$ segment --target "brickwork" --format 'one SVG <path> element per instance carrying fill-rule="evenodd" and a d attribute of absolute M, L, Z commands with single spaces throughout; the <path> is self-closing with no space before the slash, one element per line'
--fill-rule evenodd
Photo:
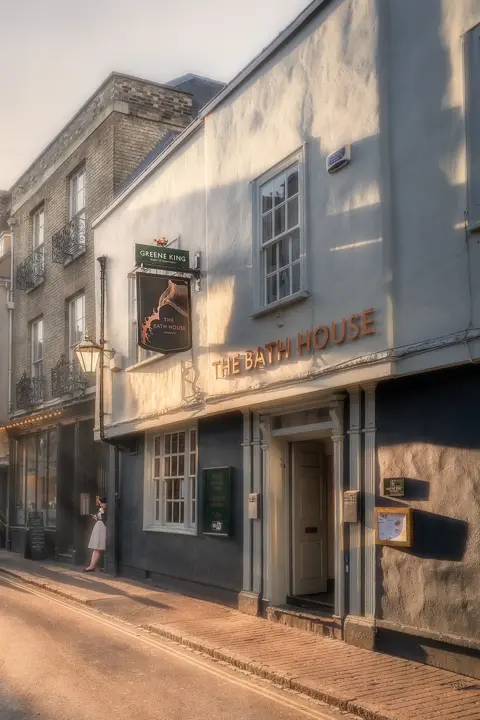
<path fill-rule="evenodd" d="M 114 76 L 109 78 L 95 95 L 74 118 L 67 128 L 46 150 L 14 187 L 13 192 L 17 202 L 23 202 L 15 213 L 15 267 L 32 253 L 33 214 L 41 205 L 44 209 L 45 274 L 44 282 L 32 290 L 15 289 L 15 312 L 13 346 L 14 367 L 13 378 L 14 389 L 23 373 L 31 374 L 31 323 L 43 316 L 43 361 L 45 382 L 44 401 L 51 400 L 51 371 L 63 352 L 68 354 L 69 338 L 68 302 L 76 295 L 85 292 L 86 327 L 92 339 L 96 337 L 95 318 L 95 260 L 91 221 L 113 200 L 115 190 L 170 128 L 187 125 L 191 120 L 191 96 L 158 85 L 145 83 L 125 76 Z M 70 177 L 81 166 L 85 166 L 86 204 L 86 252 L 65 265 L 52 262 L 52 237 L 69 222 Z M 38 188 L 34 188 L 48 167 L 56 163 L 63 152 L 64 160 Z M 75 146 L 76 138 L 88 131 L 88 123 L 92 124 L 92 131 L 80 145 Z M 97 127 L 94 119 L 109 106 L 111 111 Z M 124 104 L 113 106 L 113 99 Z"/>
<path fill-rule="evenodd" d="M 114 109 L 113 103 L 125 103 L 127 112 L 144 117 L 154 122 L 163 122 L 175 127 L 184 127 L 192 120 L 192 98 L 189 94 L 161 85 L 113 73 L 103 84 L 60 133 L 46 148 L 14 185 L 12 190 L 14 207 L 24 200 L 42 179 L 47 171 L 57 164 L 71 145 L 83 137 L 96 122 Z"/>

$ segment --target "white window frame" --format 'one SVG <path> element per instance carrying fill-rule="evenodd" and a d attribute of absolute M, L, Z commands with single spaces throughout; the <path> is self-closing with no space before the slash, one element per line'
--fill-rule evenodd
<path fill-rule="evenodd" d="M 69 187 L 69 212 L 70 222 L 82 219 L 85 225 L 84 236 L 86 232 L 86 170 L 85 166 L 81 166 L 70 178 Z M 77 184 L 80 177 L 83 178 L 83 205 L 77 208 L 75 200 L 78 197 Z M 82 254 L 86 247 L 86 239 L 79 249 L 78 254 Z"/>
<path fill-rule="evenodd" d="M 274 311 L 278 308 L 290 304 L 308 296 L 307 269 L 306 178 L 305 146 L 302 147 L 287 157 L 258 178 L 253 183 L 253 234 L 254 238 L 253 255 L 253 262 L 255 293 L 255 303 L 254 316 Z M 300 281 L 299 290 L 271 303 L 267 304 L 266 299 L 266 247 L 273 244 L 277 244 L 283 238 L 287 237 L 291 231 L 288 230 L 262 245 L 262 219 L 261 188 L 294 166 L 298 166 L 298 223 L 300 247 Z"/>
<path fill-rule="evenodd" d="M 144 465 L 144 515 L 143 530 L 152 531 L 180 534 L 197 535 L 198 522 L 198 427 L 191 424 L 181 428 L 153 432 L 146 435 Z M 167 515 L 167 505 L 175 501 L 167 498 L 168 479 L 165 478 L 165 438 L 179 433 L 185 433 L 184 471 L 183 476 L 184 523 L 169 522 Z M 190 455 L 194 456 L 195 474 L 190 473 Z M 195 433 L 195 450 L 191 449 L 191 433 Z"/>
<path fill-rule="evenodd" d="M 36 268 L 36 273 L 39 277 L 43 276 L 45 263 L 44 224 L 45 226 L 45 209 L 43 205 L 32 213 L 32 249 L 35 254 L 34 261 Z"/>
<path fill-rule="evenodd" d="M 85 293 L 81 293 L 70 300 L 68 309 L 69 319 L 68 331 L 69 335 L 68 339 L 69 345 L 69 362 L 71 363 L 76 361 L 75 346 L 82 341 L 85 333 L 86 322 L 85 311 Z M 82 338 L 78 341 L 73 340 L 73 331 L 74 323 L 78 320 L 83 320 L 82 329 Z M 81 301 L 81 314 L 78 318 L 76 314 L 79 301 Z"/>
<path fill-rule="evenodd" d="M 43 327 L 43 317 L 41 317 L 31 323 L 31 379 L 44 377 L 44 355 L 43 348 L 44 350 Z M 40 335 L 41 339 L 39 344 L 35 339 L 35 330 L 40 327 L 41 329 Z M 43 392 L 35 395 L 35 402 L 43 401 Z M 41 349 L 41 354 L 37 356 L 36 349 L 40 343 Z"/>

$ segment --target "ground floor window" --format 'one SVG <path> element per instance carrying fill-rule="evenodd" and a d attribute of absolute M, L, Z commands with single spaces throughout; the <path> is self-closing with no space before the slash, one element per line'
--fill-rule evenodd
<path fill-rule="evenodd" d="M 28 512 L 42 512 L 44 525 L 50 527 L 56 527 L 57 463 L 57 452 L 58 434 L 57 430 L 53 429 L 22 438 L 17 441 L 16 452 L 15 497 L 15 525 L 26 525 Z"/>
<path fill-rule="evenodd" d="M 188 428 L 158 435 L 152 435 L 147 439 L 146 462 L 146 484 L 145 526 L 174 531 L 188 531 L 195 532 L 196 524 L 197 470 L 197 432 L 195 428 Z"/>

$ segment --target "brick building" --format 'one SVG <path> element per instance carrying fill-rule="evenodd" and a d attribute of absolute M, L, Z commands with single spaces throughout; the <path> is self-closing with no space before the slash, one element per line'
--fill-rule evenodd
<path fill-rule="evenodd" d="M 14 272 L 15 300 L 12 339 L 12 398 L 9 409 L 10 465 L 8 513 L 9 529 L 8 546 L 17 551 L 23 550 L 29 511 L 41 512 L 47 532 L 49 553 L 82 562 L 95 494 L 104 492 L 107 454 L 103 445 L 93 443 L 95 378 L 83 376 L 76 361 L 74 347 L 87 331 L 92 339 L 96 336 L 94 289 L 95 260 L 90 223 L 128 183 L 132 173 L 142 160 L 188 125 L 205 102 L 218 92 L 222 84 L 189 75 L 188 91 L 177 86 L 187 78 L 181 78 L 165 86 L 113 72 L 13 185 L 9 197 L 14 241 Z"/>

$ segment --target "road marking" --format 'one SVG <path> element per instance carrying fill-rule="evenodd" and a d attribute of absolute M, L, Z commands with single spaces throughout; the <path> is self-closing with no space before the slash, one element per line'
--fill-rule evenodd
<path fill-rule="evenodd" d="M 147 630 L 137 628 L 133 630 L 124 626 L 122 621 L 107 619 L 94 609 L 86 610 L 52 596 L 48 591 L 43 592 L 33 588 L 26 583 L 18 582 L 2 574 L 0 578 L 7 583 L 24 591 L 65 608 L 77 614 L 82 615 L 128 637 L 138 640 L 144 644 L 162 650 L 167 654 L 205 671 L 212 675 L 225 680 L 267 699 L 271 700 L 289 709 L 300 711 L 306 717 L 316 720 L 338 720 L 342 715 L 353 720 L 354 716 L 345 714 L 338 710 L 336 715 L 327 714 L 312 708 L 307 708 L 301 703 L 289 698 L 279 697 L 280 690 L 276 692 L 267 688 L 257 687 L 252 681 L 233 676 L 232 671 L 228 672 L 216 667 L 211 667 L 211 660 L 197 658 L 190 655 L 187 647 L 182 646 L 182 650 L 178 650 L 169 643 L 161 638 L 155 639 L 150 636 Z"/>

